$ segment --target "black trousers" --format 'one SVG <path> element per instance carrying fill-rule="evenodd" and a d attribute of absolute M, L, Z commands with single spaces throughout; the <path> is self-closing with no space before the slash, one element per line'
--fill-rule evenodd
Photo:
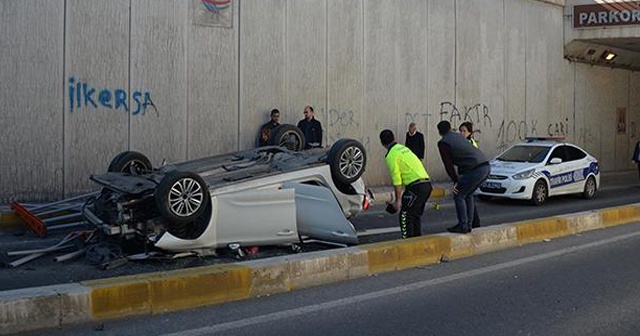
<path fill-rule="evenodd" d="M 407 186 L 402 194 L 401 207 L 399 214 L 399 222 L 401 231 L 401 235 L 403 239 L 411 237 L 421 236 L 421 218 L 427 201 L 432 191 L 432 186 L 430 182 L 424 181 L 425 182 L 415 183 Z"/>

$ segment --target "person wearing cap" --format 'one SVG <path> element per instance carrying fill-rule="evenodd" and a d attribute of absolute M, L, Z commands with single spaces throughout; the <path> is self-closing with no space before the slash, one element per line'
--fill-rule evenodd
<path fill-rule="evenodd" d="M 458 233 L 467 233 L 471 232 L 472 220 L 474 216 L 475 203 L 473 194 L 483 181 L 486 180 L 490 172 L 490 166 L 488 160 L 482 151 L 475 147 L 464 137 L 460 134 L 455 132 L 451 129 L 451 125 L 448 121 L 444 120 L 437 124 L 438 131 L 442 138 L 438 143 L 438 148 L 446 171 L 454 184 L 453 189 L 455 207 L 458 220 L 458 224 L 447 229 L 449 232 Z M 459 169 L 457 174 L 454 166 Z"/>
<path fill-rule="evenodd" d="M 386 148 L 387 152 L 385 156 L 385 161 L 388 167 L 394 188 L 394 201 L 387 206 L 394 212 L 399 211 L 399 224 L 402 238 L 404 239 L 421 235 L 421 218 L 427 201 L 432 191 L 432 186 L 427 172 L 422 162 L 410 149 L 403 145 L 396 142 L 394 134 L 391 130 L 385 129 L 379 135 L 382 146 Z"/>

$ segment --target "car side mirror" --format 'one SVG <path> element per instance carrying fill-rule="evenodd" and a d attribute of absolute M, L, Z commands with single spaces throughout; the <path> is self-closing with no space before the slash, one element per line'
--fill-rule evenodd
<path fill-rule="evenodd" d="M 549 163 L 553 165 L 562 163 L 564 161 L 561 158 L 555 157 L 551 159 Z"/>

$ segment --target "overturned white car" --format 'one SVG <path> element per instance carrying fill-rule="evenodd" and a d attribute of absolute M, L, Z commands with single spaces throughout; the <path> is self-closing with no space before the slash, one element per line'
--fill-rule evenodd
<path fill-rule="evenodd" d="M 154 169 L 143 154 L 131 151 L 121 153 L 113 159 L 106 174 L 92 176 L 91 179 L 103 187 L 101 195 L 84 207 L 83 214 L 86 220 L 99 228 L 108 236 L 140 242 L 170 252 L 193 252 L 210 255 L 215 249 L 231 246 L 258 246 L 297 243 L 307 240 L 316 240 L 347 245 L 358 244 L 355 230 L 349 219 L 368 207 L 369 200 L 361 177 L 366 166 L 366 153 L 360 142 L 350 139 L 340 139 L 329 148 L 295 151 L 279 146 L 270 146 L 167 165 Z M 290 132 L 279 132 L 300 142 L 300 132 L 284 124 Z"/>

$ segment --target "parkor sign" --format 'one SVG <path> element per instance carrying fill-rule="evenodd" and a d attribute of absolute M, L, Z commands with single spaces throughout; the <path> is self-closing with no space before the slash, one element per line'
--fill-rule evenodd
<path fill-rule="evenodd" d="M 640 25 L 640 2 L 619 2 L 617 3 L 610 3 L 587 5 L 575 5 L 573 8 L 573 27 L 577 28 L 600 27 L 626 25 Z"/>

